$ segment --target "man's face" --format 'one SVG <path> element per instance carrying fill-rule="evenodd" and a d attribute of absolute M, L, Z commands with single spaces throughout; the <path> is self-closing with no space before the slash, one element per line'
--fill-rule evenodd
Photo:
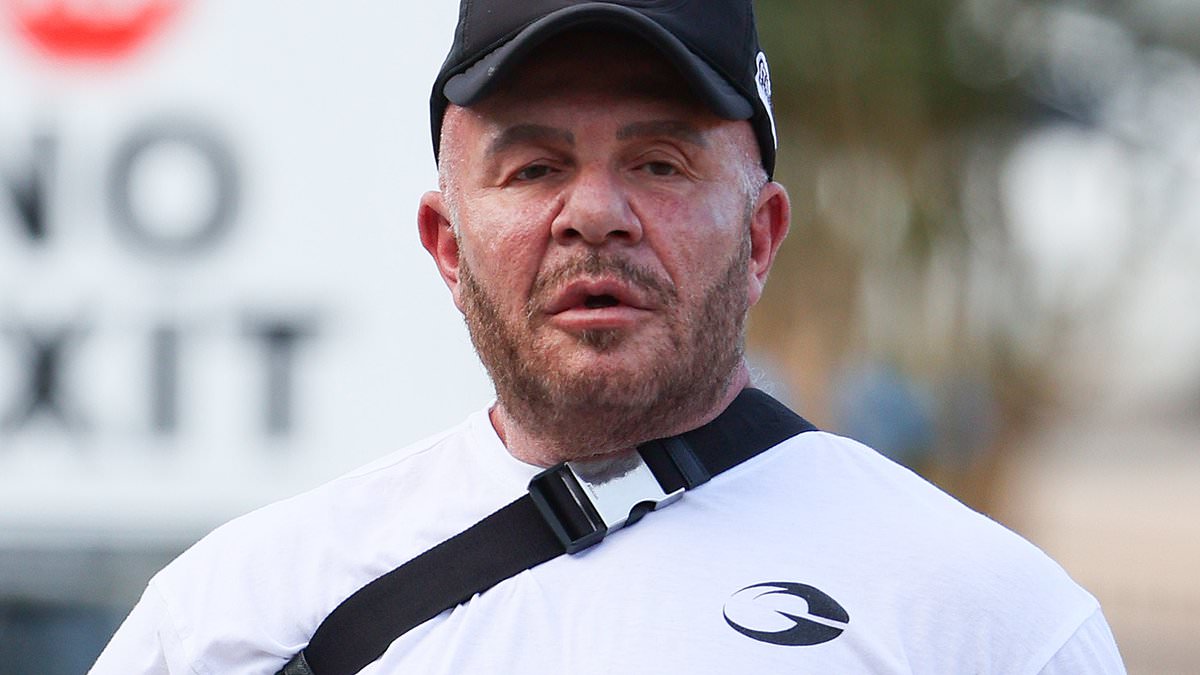
<path fill-rule="evenodd" d="M 720 400 L 740 362 L 743 320 L 761 285 L 747 266 L 751 248 L 750 227 L 758 196 L 756 145 L 748 123 L 722 121 L 691 97 L 675 71 L 648 46 L 615 35 L 586 33 L 552 41 L 536 52 L 490 97 L 468 109 L 451 107 L 444 121 L 442 151 L 445 211 L 456 228 L 457 267 L 451 287 L 506 413 L 524 429 L 556 444 L 560 459 L 610 451 L 672 433 Z"/>

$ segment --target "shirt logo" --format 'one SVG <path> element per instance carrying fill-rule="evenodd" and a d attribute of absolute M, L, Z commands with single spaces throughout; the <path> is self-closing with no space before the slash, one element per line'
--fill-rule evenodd
<path fill-rule="evenodd" d="M 849 622 L 849 615 L 841 605 L 828 595 L 813 586 L 792 582 L 768 582 L 743 588 L 730 597 L 724 608 L 724 617 L 729 626 L 739 633 L 757 641 L 782 646 L 811 646 L 831 641 L 843 633 Z"/>

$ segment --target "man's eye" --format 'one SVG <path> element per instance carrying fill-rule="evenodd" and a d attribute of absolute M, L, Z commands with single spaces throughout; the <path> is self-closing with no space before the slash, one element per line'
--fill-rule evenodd
<path fill-rule="evenodd" d="M 519 181 L 528 181 L 540 179 L 548 175 L 552 172 L 552 168 L 546 165 L 532 165 L 524 168 L 515 174 L 515 179 Z"/>
<path fill-rule="evenodd" d="M 647 162 L 641 166 L 642 170 L 655 176 L 671 176 L 679 173 L 678 169 L 672 164 L 665 162 L 659 162 Z"/>

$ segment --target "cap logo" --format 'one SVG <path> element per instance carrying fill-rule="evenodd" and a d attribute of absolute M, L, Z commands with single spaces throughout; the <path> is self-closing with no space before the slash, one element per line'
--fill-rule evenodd
<path fill-rule="evenodd" d="M 772 139 L 774 146 L 778 150 L 778 140 L 772 103 L 772 87 L 767 58 L 764 52 L 759 51 L 756 58 L 756 71 L 755 80 L 759 97 L 765 108 L 771 124 Z"/>

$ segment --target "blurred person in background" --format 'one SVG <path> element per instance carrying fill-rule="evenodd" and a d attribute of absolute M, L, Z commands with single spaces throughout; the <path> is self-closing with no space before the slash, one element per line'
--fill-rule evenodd
<path fill-rule="evenodd" d="M 463 1 L 451 51 L 434 85 L 431 108 L 440 189 L 421 198 L 417 225 L 496 388 L 497 401 L 460 424 L 310 492 L 251 513 L 216 530 L 158 574 L 92 670 L 96 675 L 137 673 L 540 672 L 1123 673 L 1120 656 L 1097 602 L 1038 549 L 865 446 L 818 430 L 752 386 L 743 355 L 743 321 L 760 296 L 790 220 L 789 195 L 773 180 L 776 144 L 767 59 L 760 50 L 750 0 L 597 3 L 558 1 Z M 374 605 L 359 591 L 411 560 L 428 560 L 440 544 L 454 549 L 404 591 L 417 596 L 471 570 L 549 545 L 552 555 L 474 586 L 407 632 L 389 625 L 410 599 L 393 595 Z M 645 514 L 644 502 L 666 507 L 643 523 L 592 544 L 624 523 L 605 511 L 613 487 L 636 494 L 624 503 L 630 522 Z M 596 531 L 579 537 L 572 528 L 580 518 Z"/>

